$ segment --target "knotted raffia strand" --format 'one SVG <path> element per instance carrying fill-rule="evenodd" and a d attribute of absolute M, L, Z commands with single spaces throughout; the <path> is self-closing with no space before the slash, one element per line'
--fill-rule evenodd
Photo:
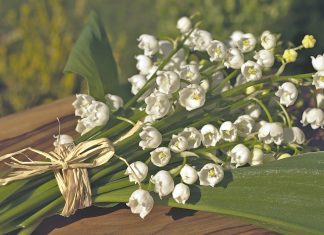
<path fill-rule="evenodd" d="M 139 129 L 142 127 L 142 122 L 139 122 L 124 135 L 113 143 L 105 138 L 83 142 L 75 146 L 58 145 L 54 150 L 48 153 L 29 147 L 0 157 L 0 161 L 9 160 L 11 161 L 5 163 L 13 169 L 6 178 L 0 179 L 0 187 L 14 181 L 29 178 L 33 176 L 42 174 L 49 171 L 53 171 L 60 191 L 65 201 L 64 207 L 60 215 L 67 217 L 75 213 L 76 210 L 91 206 L 92 202 L 92 196 L 90 183 L 88 175 L 87 168 L 93 168 L 105 164 L 113 157 L 115 152 L 114 145 L 132 135 Z M 21 161 L 15 158 L 15 156 L 23 154 L 24 156 L 26 151 L 30 151 L 42 156 L 50 161 L 33 161 L 27 157 L 29 161 Z M 89 162 L 85 162 L 90 159 L 92 160 Z"/>

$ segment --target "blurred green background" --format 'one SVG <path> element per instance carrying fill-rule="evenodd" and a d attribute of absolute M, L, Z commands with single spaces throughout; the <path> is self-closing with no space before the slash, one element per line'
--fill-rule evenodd
<path fill-rule="evenodd" d="M 204 23 L 203 28 L 209 30 L 216 39 L 225 39 L 235 30 L 240 30 L 258 35 L 267 29 L 282 34 L 283 39 L 299 44 L 304 34 L 313 34 L 316 38 L 318 43 L 315 48 L 302 53 L 294 72 L 312 71 L 309 56 L 324 52 L 324 0 L 222 0 L 117 0 L 24 0 L 1 0 L 0 6 L 0 116 L 28 108 L 79 92 L 85 89 L 85 84 L 79 79 L 70 74 L 64 75 L 62 71 L 70 51 L 80 32 L 90 10 L 95 9 L 101 15 L 110 39 L 119 68 L 121 78 L 126 83 L 128 77 L 136 73 L 134 56 L 140 52 L 137 48 L 137 37 L 143 33 L 153 34 L 160 38 L 177 35 L 177 31 L 175 26 L 178 18 L 198 11 L 202 14 Z"/>

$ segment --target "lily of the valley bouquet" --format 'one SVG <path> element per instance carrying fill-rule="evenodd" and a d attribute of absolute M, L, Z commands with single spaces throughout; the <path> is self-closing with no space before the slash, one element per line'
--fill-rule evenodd
<path fill-rule="evenodd" d="M 2 156 L 0 160 L 9 165 L 11 172 L 0 179 L 0 234 L 16 231 L 20 234 L 30 234 L 46 217 L 59 213 L 64 216 L 70 216 L 77 210 L 92 205 L 109 207 L 121 203 L 126 203 L 132 213 L 137 214 L 142 218 L 148 216 L 155 203 L 166 204 L 170 206 L 222 213 L 242 217 L 274 231 L 303 234 L 318 234 L 324 231 L 324 156 L 322 152 L 313 153 L 317 148 L 306 146 L 308 142 L 300 126 L 309 126 L 313 129 L 324 128 L 324 55 L 311 57 L 314 73 L 284 75 L 286 67 L 292 67 L 303 49 L 314 47 L 316 40 L 312 35 L 306 35 L 299 45 L 287 47 L 280 40 L 280 36 L 266 30 L 260 36 L 236 31 L 225 41 L 220 41 L 203 29 L 197 15 L 180 18 L 175 26 L 179 29 L 179 36 L 175 39 L 160 40 L 153 35 L 143 34 L 138 38 L 138 47 L 142 50 L 142 54 L 135 56 L 138 73 L 128 79 L 131 85 L 132 98 L 124 101 L 121 97 L 126 91 L 120 87 L 116 66 L 106 34 L 97 16 L 92 14 L 87 25 L 73 49 L 64 71 L 77 73 L 88 80 L 89 94 L 77 94 L 73 104 L 78 121 L 76 130 L 81 136 L 75 140 L 63 133 L 56 136 L 54 151 L 46 153 L 36 149 L 28 148 Z M 27 156 L 31 151 L 40 157 L 32 160 Z M 316 100 L 305 105 L 306 98 Z"/>

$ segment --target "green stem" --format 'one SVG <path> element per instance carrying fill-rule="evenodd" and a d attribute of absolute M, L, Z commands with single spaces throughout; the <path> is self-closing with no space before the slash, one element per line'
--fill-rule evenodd
<path fill-rule="evenodd" d="M 274 101 L 276 102 L 283 112 L 285 116 L 287 122 L 287 126 L 290 127 L 292 127 L 292 122 L 290 117 L 286 109 L 280 102 L 273 98 Z"/>
<path fill-rule="evenodd" d="M 273 121 L 271 114 L 268 108 L 264 105 L 262 101 L 256 98 L 250 98 L 250 100 L 252 100 L 256 102 L 264 111 L 267 117 L 269 122 L 272 123 Z"/>

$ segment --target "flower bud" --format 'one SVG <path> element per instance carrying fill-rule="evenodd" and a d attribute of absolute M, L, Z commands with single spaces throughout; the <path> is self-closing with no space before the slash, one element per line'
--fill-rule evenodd
<path fill-rule="evenodd" d="M 174 182 L 172 177 L 168 171 L 162 170 L 151 177 L 151 181 L 154 185 L 154 191 L 160 195 L 158 196 L 162 199 L 163 196 L 167 196 L 168 195 L 173 191 L 174 187 Z"/>
<path fill-rule="evenodd" d="M 149 214 L 153 207 L 154 203 L 154 201 L 152 197 L 148 191 L 141 189 L 137 189 L 139 190 L 134 191 L 131 195 L 128 203 L 125 204 L 129 207 L 130 207 L 133 214 L 139 214 L 142 219 L 148 214 Z"/>
<path fill-rule="evenodd" d="M 302 44 L 304 48 L 313 48 L 315 46 L 316 40 L 313 35 L 305 35 L 302 41 Z"/>
<path fill-rule="evenodd" d="M 181 33 L 187 33 L 191 30 L 192 26 L 191 20 L 187 17 L 181 17 L 177 22 L 177 29 L 179 29 Z"/>
<path fill-rule="evenodd" d="M 129 176 L 129 181 L 132 182 L 138 183 L 137 180 L 140 182 L 142 182 L 146 177 L 148 173 L 148 166 L 144 163 L 140 161 L 137 161 L 132 163 L 128 166 L 124 174 Z"/>
<path fill-rule="evenodd" d="M 189 199 L 190 195 L 190 190 L 188 186 L 182 183 L 180 183 L 176 185 L 172 193 L 173 199 L 178 203 L 185 204 L 185 202 Z"/>
<path fill-rule="evenodd" d="M 287 49 L 284 51 L 283 58 L 286 62 L 287 63 L 295 62 L 297 58 L 298 54 L 296 51 L 297 50 L 291 49 Z"/>
<path fill-rule="evenodd" d="M 283 159 L 292 157 L 291 154 L 287 153 L 283 153 L 285 154 L 281 154 L 278 158 L 277 160 L 282 160 Z"/>
<path fill-rule="evenodd" d="M 185 164 L 182 168 L 180 172 L 180 175 L 183 182 L 190 185 L 195 183 L 197 181 L 198 177 L 197 171 L 192 167 L 187 164 Z"/>
<path fill-rule="evenodd" d="M 252 158 L 250 162 L 250 165 L 253 166 L 262 164 L 264 160 L 264 155 L 263 151 L 259 148 L 257 148 L 255 147 L 252 152 Z"/>

